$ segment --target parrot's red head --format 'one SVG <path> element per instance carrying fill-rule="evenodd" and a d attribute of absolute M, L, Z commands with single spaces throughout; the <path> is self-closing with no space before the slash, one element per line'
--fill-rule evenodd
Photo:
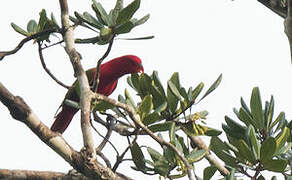
<path fill-rule="evenodd" d="M 144 73 L 144 70 L 141 59 L 138 57 L 134 55 L 127 55 L 119 57 L 118 57 L 102 65 L 103 66 L 109 66 L 111 71 L 115 71 L 117 76 L 120 77 L 123 75 L 127 74 L 140 73 Z"/>
<path fill-rule="evenodd" d="M 144 70 L 141 59 L 138 57 L 134 55 L 128 55 L 120 57 L 124 62 L 122 63 L 127 69 L 129 74 L 130 73 L 144 73 Z"/>

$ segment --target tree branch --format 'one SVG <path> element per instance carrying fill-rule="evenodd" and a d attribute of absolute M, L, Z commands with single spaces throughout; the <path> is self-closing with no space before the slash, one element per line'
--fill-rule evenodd
<path fill-rule="evenodd" d="M 86 176 L 91 178 L 108 179 L 129 179 L 129 178 L 119 173 L 113 173 L 110 169 L 105 167 L 101 164 L 96 161 L 92 164 L 88 163 L 88 154 L 86 150 L 81 151 L 80 153 L 74 150 L 63 138 L 60 134 L 52 131 L 44 124 L 43 124 L 24 101 L 21 97 L 15 96 L 10 92 L 0 83 L 0 100 L 9 110 L 12 117 L 27 125 L 40 139 L 50 147 L 66 161 L 70 164 L 73 168 L 82 173 Z"/>
<path fill-rule="evenodd" d="M 25 38 L 21 41 L 20 42 L 15 48 L 16 49 L 14 49 L 10 51 L 0 51 L 0 61 L 6 56 L 14 54 L 20 50 L 25 43 L 31 40 L 46 34 L 57 32 L 59 31 L 56 29 L 49 29 L 41 32 L 39 32 Z"/>
<path fill-rule="evenodd" d="M 107 57 L 111 50 L 113 44 L 114 38 L 113 36 L 110 40 L 108 47 L 106 51 L 103 56 L 99 59 L 97 64 L 96 67 L 96 72 L 95 74 L 93 83 L 92 88 L 94 92 L 97 92 L 98 88 L 100 73 L 100 67 L 104 59 Z"/>
<path fill-rule="evenodd" d="M 69 57 L 73 67 L 75 76 L 76 76 L 79 83 L 80 89 L 80 95 L 81 117 L 81 127 L 83 136 L 84 152 L 86 154 L 89 167 L 90 166 L 94 166 L 97 161 L 96 156 L 96 152 L 94 147 L 93 138 L 91 133 L 90 124 L 90 108 L 91 96 L 90 89 L 87 77 L 85 72 L 82 66 L 80 61 L 80 57 L 77 52 L 75 48 L 74 39 L 74 34 L 73 27 L 71 27 L 69 23 L 68 4 L 67 0 L 59 0 L 61 12 L 61 17 L 62 27 L 65 31 L 63 37 L 65 44 L 65 49 Z M 115 174 L 111 173 L 110 177 L 113 178 Z"/>
<path fill-rule="evenodd" d="M 69 89 L 71 87 L 69 86 L 68 86 L 63 83 L 56 78 L 50 71 L 46 66 L 43 55 L 42 51 L 41 42 L 38 42 L 38 50 L 41 63 L 43 68 L 52 79 L 58 84 L 64 87 L 65 88 Z"/>
<path fill-rule="evenodd" d="M 70 179 L 79 180 L 90 180 L 90 179 L 79 173 L 68 173 L 68 174 L 57 172 L 44 171 L 40 171 L 20 170 L 14 170 L 4 169 L 0 169 L 0 179 L 4 179 L 23 180 L 37 179 L 40 180 L 50 180 L 54 179 L 63 180 L 72 180 Z"/>
<path fill-rule="evenodd" d="M 194 143 L 199 149 L 203 149 L 207 151 L 207 154 L 205 156 L 207 160 L 208 160 L 210 164 L 215 165 L 220 172 L 221 174 L 226 176 L 227 175 L 231 173 L 224 167 L 225 166 L 221 164 L 210 152 L 210 151 L 204 142 L 200 137 L 196 136 L 189 136 L 190 139 L 192 143 Z"/>
<path fill-rule="evenodd" d="M 261 3 L 265 6 L 271 10 L 275 13 L 282 17 L 282 18 L 286 18 L 287 14 L 287 7 L 283 0 L 259 0 L 257 1 Z"/>

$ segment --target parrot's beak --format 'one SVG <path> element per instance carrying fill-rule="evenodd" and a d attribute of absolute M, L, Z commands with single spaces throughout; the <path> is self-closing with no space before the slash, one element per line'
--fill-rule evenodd
<path fill-rule="evenodd" d="M 144 69 L 142 65 L 143 64 L 140 64 L 137 70 L 138 73 L 144 73 Z"/>

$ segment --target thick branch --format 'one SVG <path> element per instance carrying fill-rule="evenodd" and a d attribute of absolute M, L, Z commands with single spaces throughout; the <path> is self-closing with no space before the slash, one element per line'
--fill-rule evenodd
<path fill-rule="evenodd" d="M 37 179 L 40 180 L 50 180 L 54 179 L 63 180 L 72 180 L 70 179 L 79 180 L 89 180 L 89 178 L 88 178 L 83 175 L 79 173 L 70 174 L 72 173 L 67 174 L 58 172 L 42 171 L 38 171 L 20 170 L 14 170 L 4 169 L 0 169 L 0 179 L 27 180 Z"/>
<path fill-rule="evenodd" d="M 85 72 L 80 62 L 80 58 L 75 48 L 74 39 L 73 27 L 71 27 L 69 23 L 68 4 L 67 0 L 59 0 L 61 10 L 61 14 L 62 28 L 65 29 L 63 36 L 65 44 L 65 49 L 69 57 L 74 69 L 75 74 L 79 83 L 80 89 L 80 94 L 81 116 L 81 125 L 83 137 L 83 140 L 85 151 L 88 157 L 88 162 L 90 166 L 96 164 L 96 152 L 94 146 L 93 140 L 90 127 L 90 102 L 91 100 L 89 83 Z"/>
<path fill-rule="evenodd" d="M 44 125 L 32 111 L 29 106 L 25 103 L 21 97 L 15 96 L 11 93 L 0 83 L 0 101 L 9 109 L 11 116 L 20 121 L 26 124 L 39 138 L 56 152 L 74 168 L 88 177 L 103 179 L 131 179 L 119 173 L 114 174 L 109 168 L 107 168 L 95 161 L 95 163 L 93 164 L 88 163 L 88 154 L 86 150 L 79 152 L 75 151 L 63 138 L 60 134 L 53 132 L 45 125 Z"/>

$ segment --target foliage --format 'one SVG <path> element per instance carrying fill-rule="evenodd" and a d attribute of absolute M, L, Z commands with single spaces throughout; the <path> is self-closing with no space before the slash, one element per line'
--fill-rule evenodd
<path fill-rule="evenodd" d="M 34 34 L 43 32 L 49 30 L 53 30 L 57 31 L 61 29 L 60 28 L 52 12 L 51 15 L 51 19 L 48 18 L 47 15 L 46 11 L 43 9 L 39 14 L 39 19 L 38 23 L 34 20 L 33 19 L 28 22 L 27 25 L 27 29 L 26 31 L 17 25 L 13 23 L 11 23 L 11 25 L 15 31 L 23 35 L 28 37 L 34 35 Z M 43 41 L 45 40 L 49 42 L 49 37 L 51 32 L 49 32 L 36 38 L 37 41 Z"/>
<path fill-rule="evenodd" d="M 226 165 L 235 168 L 236 172 L 256 178 L 264 179 L 264 177 L 260 176 L 260 172 L 265 170 L 282 173 L 285 177 L 288 170 L 287 165 L 290 165 L 291 157 L 291 130 L 292 124 L 290 120 L 289 124 L 285 118 L 285 112 L 280 112 L 278 116 L 274 119 L 274 99 L 272 95 L 270 100 L 265 102 L 264 108 L 261 99 L 259 88 L 255 87 L 252 92 L 250 100 L 250 106 L 248 107 L 242 97 L 240 101 L 242 106 L 238 109 L 240 110 L 234 109 L 234 113 L 241 123 L 239 123 L 227 116 L 225 116 L 225 120 L 226 124 L 223 124 L 222 127 L 227 136 L 228 142 L 224 142 L 217 137 L 212 137 L 210 148 L 220 159 L 224 161 Z"/>
<path fill-rule="evenodd" d="M 202 96 L 204 83 L 200 83 L 195 87 L 186 88 L 181 85 L 178 72 L 174 73 L 167 82 L 165 89 L 158 76 L 158 72 L 154 71 L 151 75 L 143 74 L 133 74 L 126 80 L 141 100 L 137 103 L 126 88 L 124 95 L 119 95 L 119 101 L 132 107 L 139 116 L 142 123 L 158 136 L 175 146 L 181 154 L 185 157 L 192 167 L 209 153 L 206 149 L 200 149 L 189 142 L 188 138 L 196 136 L 210 136 L 211 140 L 209 149 L 213 152 L 223 161 L 230 172 L 224 179 L 235 179 L 238 174 L 247 176 L 253 179 L 265 179 L 260 173 L 266 170 L 282 174 L 287 179 L 291 179 L 292 143 L 291 133 L 292 123 L 286 120 L 284 111 L 280 113 L 274 118 L 274 99 L 272 95 L 270 100 L 263 103 L 261 99 L 259 88 L 255 87 L 252 91 L 249 107 L 241 97 L 241 108 L 233 110 L 239 122 L 225 115 L 225 123 L 221 126 L 228 140 L 224 142 L 218 137 L 222 132 L 206 125 L 208 111 L 192 112 L 192 108 L 216 89 L 222 80 L 221 74 Z M 88 12 L 74 12 L 74 16 L 70 16 L 70 20 L 74 23 L 74 26 L 80 26 L 95 32 L 96 36 L 83 39 L 75 39 L 76 43 L 105 45 L 111 43 L 116 36 L 129 33 L 136 27 L 143 24 L 149 19 L 150 15 L 148 14 L 139 19 L 133 18 L 140 6 L 141 0 L 134 0 L 127 6 L 123 7 L 123 0 L 117 0 L 114 8 L 107 12 L 99 1 L 92 0 L 92 8 L 94 15 Z M 137 135 L 129 147 L 134 165 L 133 169 L 149 175 L 158 174 L 163 177 L 173 179 L 186 176 L 187 170 L 186 166 L 175 152 L 166 145 L 161 144 L 161 149 L 155 149 L 148 145 L 141 145 L 136 141 Z M 26 30 L 13 23 L 10 24 L 15 31 L 42 44 L 43 40 L 50 43 L 50 36 L 54 33 L 64 34 L 64 29 L 60 28 L 53 14 L 49 18 L 44 8 L 39 14 L 38 22 L 32 19 L 27 24 Z M 121 119 L 128 121 L 127 112 L 119 109 L 106 101 L 92 102 L 92 111 L 104 114 L 111 110 Z M 218 169 L 214 164 L 204 169 L 203 178 L 207 180 L 212 178 Z M 126 124 L 128 129 L 134 129 L 134 132 L 143 134 L 142 130 L 124 121 L 118 121 L 117 126 Z M 14 54 L 20 47 L 10 52 L 0 53 L 0 59 L 7 55 Z M 141 40 L 154 38 L 152 36 L 134 38 L 127 38 L 127 40 Z M 77 102 L 64 101 L 69 105 L 77 108 L 81 108 Z M 280 9 L 279 15 L 285 17 L 287 9 Z M 266 1 L 259 1 L 268 6 Z M 276 179 L 275 175 L 272 179 Z"/>
<path fill-rule="evenodd" d="M 209 112 L 205 111 L 192 113 L 191 108 L 217 88 L 221 81 L 222 77 L 221 74 L 218 78 L 202 96 L 201 98 L 197 98 L 203 90 L 204 84 L 200 83 L 194 88 L 190 87 L 187 92 L 181 85 L 178 73 L 174 73 L 167 82 L 167 88 L 165 89 L 159 79 L 157 71 L 154 71 L 150 76 L 145 73 L 140 75 L 136 74 L 132 74 L 127 80 L 129 85 L 134 89 L 142 102 L 136 103 L 126 88 L 124 96 L 120 95 L 119 97 L 119 101 L 133 107 L 139 115 L 142 122 L 153 132 L 158 133 L 159 137 L 163 137 L 162 132 L 168 134 L 169 142 L 173 144 L 185 157 L 188 161 L 192 164 L 202 159 L 208 151 L 203 149 L 191 148 L 186 138 L 187 137 L 203 135 L 208 136 L 218 136 L 222 132 L 205 125 L 205 121 Z M 135 165 L 132 169 L 148 174 L 158 174 L 164 177 L 168 177 L 172 179 L 182 177 L 186 175 L 186 168 L 182 161 L 178 157 L 173 150 L 166 146 L 162 146 L 161 153 L 157 150 L 150 147 L 151 146 L 146 146 L 147 151 L 152 160 L 146 159 L 141 147 L 145 147 L 145 145 L 139 145 L 136 143 L 131 146 L 132 159 Z M 113 109 L 105 104 L 105 106 L 99 106 L 100 109 L 95 109 L 98 110 Z M 175 168 L 180 174 L 174 174 L 172 173 Z M 183 135 L 179 135 L 179 131 L 183 132 Z M 186 113 L 188 109 L 190 113 Z"/>
<path fill-rule="evenodd" d="M 74 12 L 75 17 L 70 16 L 70 20 L 76 24 L 76 25 L 80 25 L 97 33 L 97 36 L 85 39 L 77 39 L 75 43 L 91 43 L 95 44 L 96 43 L 101 45 L 109 43 L 112 38 L 117 35 L 122 34 L 128 33 L 135 27 L 145 23 L 149 19 L 150 15 L 148 14 L 140 19 L 132 18 L 133 16 L 140 6 L 140 0 L 135 0 L 127 6 L 123 7 L 123 0 L 117 0 L 115 7 L 108 13 L 106 11 L 100 3 L 96 2 L 96 0 L 92 0 L 92 8 L 95 14 L 96 15 L 91 15 L 88 11 L 81 14 L 77 12 Z M 137 38 L 133 38 L 133 40 L 139 40 L 153 38 L 153 36 L 147 36 L 149 37 Z"/>

